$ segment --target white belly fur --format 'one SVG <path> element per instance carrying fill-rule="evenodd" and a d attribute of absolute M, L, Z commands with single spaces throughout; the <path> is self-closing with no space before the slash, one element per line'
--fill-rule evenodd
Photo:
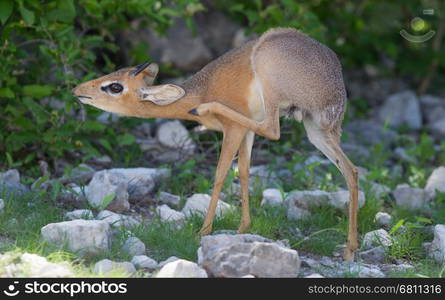
<path fill-rule="evenodd" d="M 265 117 L 265 109 L 263 97 L 260 83 L 253 79 L 249 86 L 249 90 L 247 98 L 248 103 L 248 107 L 251 114 L 251 118 L 257 121 L 262 121 Z M 211 113 L 210 115 L 206 116 L 200 118 L 199 122 L 207 128 L 207 129 L 221 131 L 223 130 L 223 126 Z"/>
<path fill-rule="evenodd" d="M 265 108 L 262 88 L 260 83 L 257 79 L 253 79 L 249 87 L 248 100 L 247 98 L 249 110 L 253 119 L 257 121 L 261 121 L 264 120 L 265 116 Z"/>

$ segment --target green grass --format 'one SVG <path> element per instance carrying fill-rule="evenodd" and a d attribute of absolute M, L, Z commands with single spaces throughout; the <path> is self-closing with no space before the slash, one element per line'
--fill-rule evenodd
<path fill-rule="evenodd" d="M 436 191 L 436 197 L 434 203 L 432 203 L 431 215 L 431 219 L 433 223 L 441 224 L 445 224 L 445 192 L 440 192 Z"/>
<path fill-rule="evenodd" d="M 324 229 L 334 229 L 337 231 L 325 231 L 312 237 L 300 245 L 298 249 L 323 255 L 332 255 L 339 244 L 345 243 L 347 230 L 347 220 L 346 215 L 340 214 L 335 210 L 329 207 L 312 208 L 312 217 L 297 221 L 297 226 L 302 231 L 305 236 L 307 236 Z"/>
<path fill-rule="evenodd" d="M 423 278 L 427 277 L 434 278 L 445 278 L 445 266 L 440 265 L 436 261 L 429 259 L 422 258 L 413 262 L 415 269 L 402 272 L 391 272 L 387 275 L 390 277 L 394 277 L 417 278 Z"/>
<path fill-rule="evenodd" d="M 192 222 L 187 222 L 182 228 L 178 229 L 174 224 L 164 223 L 158 221 L 158 222 L 145 223 L 134 230 L 135 236 L 142 240 L 148 249 L 148 255 L 159 262 L 173 256 L 188 260 L 195 261 L 197 260 L 197 250 L 199 247 L 199 234 L 198 236 L 199 227 L 194 225 Z"/>
<path fill-rule="evenodd" d="M 407 229 L 406 231 L 399 233 L 393 235 L 393 244 L 389 247 L 388 252 L 389 256 L 393 258 L 405 259 L 409 261 L 415 261 L 421 259 L 424 255 L 424 251 L 422 248 L 422 242 L 432 241 L 432 235 L 421 231 L 422 230 Z"/>
<path fill-rule="evenodd" d="M 119 240 L 114 239 L 111 253 L 105 253 L 101 256 L 89 257 L 81 259 L 74 253 L 67 251 L 64 246 L 56 247 L 41 240 L 40 235 L 40 229 L 44 226 L 50 223 L 64 221 L 63 216 L 63 210 L 57 206 L 51 195 L 46 193 L 35 193 L 31 192 L 23 196 L 4 195 L 0 196 L 5 200 L 5 207 L 3 213 L 0 213 L 0 253 L 9 253 L 12 260 L 24 253 L 34 253 L 47 258 L 51 262 L 68 262 L 75 275 L 81 277 L 96 277 L 99 275 L 92 273 L 92 263 L 101 258 L 117 258 L 116 255 L 108 255 L 119 251 Z M 106 275 L 108 277 L 126 277 L 128 275 L 118 270 Z M 4 260 L 3 265 L 7 264 L 10 260 Z M 120 256 L 122 259 L 127 257 Z M 2 266 L 0 265 L 0 273 Z"/>
<path fill-rule="evenodd" d="M 34 193 L 30 193 L 20 197 L 4 197 L 5 203 L 4 211 L 0 216 L 0 236 L 5 239 L 15 241 L 12 247 L 16 247 L 28 251 L 35 253 L 47 254 L 53 250 L 51 248 L 40 241 L 40 228 L 50 223 L 60 221 L 63 216 L 61 210 L 57 208 L 54 202 L 50 199 Z M 14 249 L 5 245 L 3 247 L 4 250 L 12 250 Z"/>

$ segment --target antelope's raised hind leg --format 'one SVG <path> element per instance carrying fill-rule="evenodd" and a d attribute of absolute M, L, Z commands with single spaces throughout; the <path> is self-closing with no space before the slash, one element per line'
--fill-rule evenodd
<path fill-rule="evenodd" d="M 275 105 L 267 103 L 265 105 L 265 115 L 264 120 L 260 121 L 253 120 L 225 105 L 218 102 L 209 102 L 201 104 L 197 107 L 188 112 L 191 114 L 200 116 L 204 116 L 210 113 L 222 116 L 237 124 L 242 126 L 256 133 L 257 134 L 273 140 L 278 140 L 280 136 L 279 110 Z"/>

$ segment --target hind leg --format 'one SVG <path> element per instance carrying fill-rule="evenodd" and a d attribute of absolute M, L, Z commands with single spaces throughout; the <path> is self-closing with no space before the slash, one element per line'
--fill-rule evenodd
<path fill-rule="evenodd" d="M 310 141 L 340 170 L 346 181 L 349 192 L 349 221 L 347 246 L 344 253 L 344 259 L 351 261 L 353 260 L 355 251 L 358 247 L 357 235 L 358 194 L 358 186 L 357 182 L 358 176 L 357 169 L 343 152 L 340 146 L 340 140 L 337 131 L 330 128 L 328 129 L 324 129 L 311 118 L 305 118 L 304 125 Z"/>
<path fill-rule="evenodd" d="M 201 116 L 204 116 L 211 113 L 222 116 L 256 133 L 257 134 L 273 140 L 278 140 L 280 136 L 279 110 L 276 105 L 268 102 L 265 103 L 265 118 L 261 121 L 257 121 L 249 118 L 227 106 L 218 102 L 209 102 L 201 104 L 197 107 L 189 111 L 190 114 Z"/>

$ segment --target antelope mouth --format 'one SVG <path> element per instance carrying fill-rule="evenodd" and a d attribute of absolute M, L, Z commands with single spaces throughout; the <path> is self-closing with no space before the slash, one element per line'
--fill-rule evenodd
<path fill-rule="evenodd" d="M 75 97 L 76 97 L 83 103 L 89 102 L 88 101 L 88 99 L 92 99 L 92 97 L 83 95 L 75 95 Z"/>

